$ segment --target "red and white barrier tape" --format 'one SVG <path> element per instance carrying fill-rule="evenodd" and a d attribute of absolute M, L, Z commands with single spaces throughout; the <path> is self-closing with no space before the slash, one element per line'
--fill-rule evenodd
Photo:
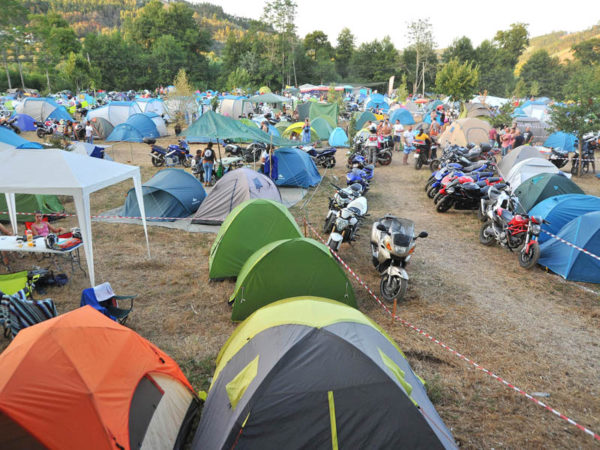
<path fill-rule="evenodd" d="M 572 243 L 565 240 L 554 234 L 543 229 L 541 231 L 546 234 L 559 241 L 595 259 L 599 261 L 600 261 L 600 256 L 598 256 L 592 253 L 587 250 L 580 247 Z"/>
<path fill-rule="evenodd" d="M 526 392 L 472 360 L 435 338 L 428 333 L 394 314 L 373 292 L 369 287 L 346 263 L 336 252 L 330 249 L 333 255 L 345 268 L 368 292 L 377 302 L 393 319 L 398 321 L 405 326 L 430 340 L 482 372 L 486 374 L 540 406 L 591 436 L 598 441 L 600 441 L 600 435 L 578 423 L 566 416 L 550 406 L 542 402 Z M 323 244 L 327 244 L 324 240 L 311 224 L 305 220 L 305 222 L 310 229 Z"/>
<path fill-rule="evenodd" d="M 143 218 L 141 216 L 137 217 L 131 216 L 120 216 L 92 215 L 91 218 L 102 219 L 135 219 L 140 220 Z M 145 220 L 193 220 L 195 217 L 155 217 L 147 216 Z M 64 213 L 44 213 L 43 216 L 62 217 L 76 217 L 76 214 Z M 35 216 L 35 213 L 25 213 L 17 212 L 16 215 L 28 215 Z M 8 215 L 10 213 L 0 211 L 0 214 Z"/>

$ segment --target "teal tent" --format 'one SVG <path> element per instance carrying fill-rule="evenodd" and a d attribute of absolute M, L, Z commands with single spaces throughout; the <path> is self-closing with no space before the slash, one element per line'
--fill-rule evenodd
<path fill-rule="evenodd" d="M 342 128 L 336 127 L 332 132 L 329 138 L 329 145 L 335 147 L 348 147 L 349 145 L 348 138 L 345 132 Z"/>
<path fill-rule="evenodd" d="M 357 130 L 361 130 L 365 125 L 368 121 L 376 122 L 377 120 L 375 116 L 372 112 L 368 111 L 364 111 L 366 112 L 359 113 L 356 119 L 355 129 Z"/>
<path fill-rule="evenodd" d="M 311 121 L 311 127 L 316 131 L 318 135 L 321 140 L 328 140 L 333 130 L 325 118 L 319 117 Z"/>

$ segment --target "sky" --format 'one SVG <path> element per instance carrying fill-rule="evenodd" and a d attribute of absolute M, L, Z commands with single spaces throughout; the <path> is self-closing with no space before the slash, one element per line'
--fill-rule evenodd
<path fill-rule="evenodd" d="M 326 33 L 334 47 L 341 28 L 348 27 L 357 38 L 357 44 L 371 41 L 389 35 L 396 48 L 402 49 L 409 45 L 406 35 L 406 24 L 421 19 L 429 19 L 432 25 L 434 38 L 438 48 L 448 47 L 454 39 L 467 35 L 476 47 L 485 39 L 491 40 L 497 31 L 509 29 L 511 23 L 526 22 L 531 38 L 555 31 L 582 31 L 600 22 L 600 2 L 596 0 L 571 0 L 567 2 L 552 0 L 503 0 L 496 2 L 481 0 L 428 0 L 423 3 L 394 0 L 360 1 L 338 0 L 295 0 L 298 6 L 296 24 L 300 38 L 317 29 Z M 203 0 L 219 5 L 229 14 L 256 19 L 260 19 L 266 0 Z M 202 0 L 190 0 L 197 3 Z"/>

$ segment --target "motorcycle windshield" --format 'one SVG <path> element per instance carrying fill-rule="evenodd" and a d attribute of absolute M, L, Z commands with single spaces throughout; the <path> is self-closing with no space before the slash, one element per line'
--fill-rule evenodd
<path fill-rule="evenodd" d="M 403 247 L 407 247 L 411 242 L 414 236 L 414 222 L 408 219 L 398 218 L 393 219 L 383 219 L 382 224 L 388 228 L 392 237 L 393 242 L 395 246 Z"/>

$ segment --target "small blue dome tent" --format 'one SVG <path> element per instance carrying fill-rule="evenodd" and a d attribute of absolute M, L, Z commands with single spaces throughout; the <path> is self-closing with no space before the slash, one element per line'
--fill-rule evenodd
<path fill-rule="evenodd" d="M 142 142 L 144 138 L 159 138 L 160 135 L 154 122 L 150 117 L 142 113 L 143 114 L 135 114 L 129 117 L 125 123 L 116 126 L 106 140 L 110 142 L 116 141 L 137 142 Z"/>
<path fill-rule="evenodd" d="M 575 135 L 559 131 L 551 134 L 546 140 L 543 145 L 547 147 L 559 149 L 570 152 L 575 150 L 575 144 L 577 140 Z"/>
<path fill-rule="evenodd" d="M 416 123 L 411 113 L 406 109 L 400 108 L 393 111 L 390 116 L 390 122 L 392 125 L 395 124 L 396 120 L 399 120 L 402 125 L 412 125 Z"/>
<path fill-rule="evenodd" d="M 190 216 L 195 213 L 207 195 L 201 183 L 189 173 L 181 169 L 166 168 L 160 171 L 142 186 L 143 198 L 147 217 L 164 217 L 173 218 Z M 140 217 L 135 189 L 130 189 L 121 215 L 128 217 Z M 166 221 L 169 219 L 147 219 L 151 220 Z"/>
<path fill-rule="evenodd" d="M 573 281 L 596 283 L 600 283 L 600 261 L 556 239 L 550 239 L 540 246 L 541 255 L 539 260 L 539 264 L 546 267 L 566 279 Z M 593 254 L 600 255 L 600 211 L 585 214 L 574 219 L 560 229 L 557 236 L 586 250 Z"/>
<path fill-rule="evenodd" d="M 335 147 L 348 147 L 349 145 L 348 138 L 345 132 L 341 127 L 336 127 L 332 132 L 329 138 L 329 145 Z"/>
<path fill-rule="evenodd" d="M 279 148 L 274 152 L 277 158 L 278 168 L 278 176 L 274 183 L 278 186 L 297 186 L 307 188 L 320 183 L 321 177 L 311 157 L 306 153 L 296 148 Z"/>
<path fill-rule="evenodd" d="M 36 131 L 36 127 L 34 123 L 35 121 L 32 117 L 26 114 L 16 114 L 16 124 L 20 129 L 22 131 Z"/>
<path fill-rule="evenodd" d="M 581 194 L 566 194 L 552 197 L 546 199 L 534 206 L 529 212 L 530 215 L 541 217 L 550 223 L 549 224 L 543 223 L 542 229 L 557 235 L 561 228 L 572 220 L 589 212 L 600 211 L 600 197 Z M 542 232 L 537 240 L 541 243 L 551 239 L 551 237 Z"/>

